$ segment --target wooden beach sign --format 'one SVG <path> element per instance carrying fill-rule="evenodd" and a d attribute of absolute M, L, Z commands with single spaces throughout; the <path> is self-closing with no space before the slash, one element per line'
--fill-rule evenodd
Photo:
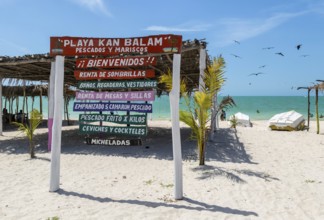
<path fill-rule="evenodd" d="M 182 166 L 181 143 L 180 137 L 179 114 L 179 96 L 182 35 L 168 35 L 158 35 L 142 37 L 126 38 L 97 38 L 69 37 L 67 36 L 50 38 L 50 56 L 55 56 L 55 64 L 52 68 L 55 76 L 55 84 L 51 83 L 51 87 L 55 85 L 54 93 L 49 96 L 54 99 L 54 110 L 52 136 L 51 146 L 53 146 L 51 154 L 50 192 L 58 191 L 60 183 L 60 167 L 62 112 L 63 82 L 64 76 L 64 56 L 77 56 L 96 55 L 105 56 L 125 54 L 140 55 L 142 56 L 100 58 L 87 58 L 77 59 L 76 64 L 76 68 L 78 72 L 75 72 L 76 78 L 85 80 L 96 79 L 122 79 L 117 76 L 112 77 L 108 74 L 109 70 L 103 74 L 102 69 L 122 69 L 126 67 L 134 67 L 153 66 L 157 64 L 157 58 L 151 54 L 173 54 L 173 74 L 172 89 L 170 93 L 170 102 L 172 125 L 172 138 L 174 165 L 174 183 L 175 181 L 174 195 L 175 199 L 183 199 Z M 152 105 L 148 104 L 126 103 L 90 103 L 74 102 L 74 111 L 131 111 L 148 113 L 152 113 Z M 122 134 L 141 136 L 145 136 L 147 131 L 146 127 L 118 127 L 100 126 L 85 124 L 81 124 L 79 128 L 81 132 L 103 132 L 116 135 Z M 149 73 L 154 76 L 150 70 L 144 73 L 137 70 L 137 72 L 126 73 L 124 79 L 149 78 Z M 86 70 L 88 67 L 96 70 Z M 118 74 L 124 74 L 123 69 Z"/>

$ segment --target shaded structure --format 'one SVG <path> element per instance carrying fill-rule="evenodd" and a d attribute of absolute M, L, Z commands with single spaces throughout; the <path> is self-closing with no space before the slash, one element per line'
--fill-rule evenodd
<path fill-rule="evenodd" d="M 17 57 L 0 56 L 0 76 L 5 79 L 12 78 L 33 81 L 39 81 L 48 82 L 50 74 L 51 62 L 55 60 L 47 54 L 40 54 L 28 55 Z M 199 88 L 199 78 L 200 70 L 199 66 L 200 62 L 200 49 L 206 49 L 207 43 L 203 40 L 198 40 L 196 39 L 192 41 L 188 40 L 182 42 L 181 65 L 181 78 L 185 77 L 187 80 L 189 89 Z M 155 69 L 156 79 L 163 73 L 172 68 L 172 64 L 173 54 L 153 54 L 148 54 L 144 56 L 153 56 L 158 57 L 157 66 L 148 66 L 147 69 Z M 74 76 L 75 65 L 76 59 L 81 57 L 65 57 L 64 70 L 64 85 L 77 86 L 77 81 Z M 159 85 L 157 90 L 158 96 L 164 91 L 163 85 Z M 210 61 L 207 58 L 206 63 Z M 133 55 L 131 53 L 127 56 Z M 132 69 L 129 66 L 128 69 Z"/>
<path fill-rule="evenodd" d="M 324 89 L 324 80 L 315 80 L 322 83 L 317 84 L 313 86 L 305 87 L 298 87 L 297 90 L 303 89 L 307 89 L 308 93 L 308 117 L 307 130 L 308 132 L 310 125 L 309 127 L 310 119 L 310 94 L 311 90 L 315 90 L 315 102 L 316 118 L 317 130 L 317 134 L 319 134 L 320 130 L 319 118 L 318 103 L 318 91 L 321 90 L 323 91 Z"/>
<path fill-rule="evenodd" d="M 44 87 L 37 92 L 26 86 L 22 85 L 10 88 L 4 88 L 4 96 L 8 98 L 23 96 L 29 96 L 34 97 L 38 95 L 41 96 L 48 94 L 48 87 L 43 84 L 49 84 L 51 67 L 54 60 L 54 58 L 49 56 L 49 53 L 44 54 L 37 54 L 21 56 L 18 57 L 0 56 L 0 79 L 2 79 L 2 86 L 4 81 L 9 79 L 14 80 L 20 80 L 41 82 Z M 181 63 L 181 68 L 180 72 L 181 78 L 185 78 L 188 84 L 188 88 L 190 91 L 199 87 L 199 81 L 201 72 L 205 70 L 201 68 L 202 66 L 206 67 L 209 62 L 208 56 L 206 52 L 207 43 L 203 40 L 193 39 L 195 40 L 187 40 L 182 42 Z M 174 55 L 172 53 L 168 54 L 163 54 L 146 54 L 141 56 L 153 56 L 157 57 L 157 66 L 152 66 L 150 65 L 144 68 L 155 70 L 155 80 L 162 74 L 165 73 L 168 69 L 172 69 Z M 76 87 L 77 85 L 77 81 L 74 74 L 76 59 L 80 57 L 65 57 L 64 62 L 64 80 L 65 88 Z M 68 95 L 64 98 L 66 105 L 70 99 L 74 97 L 73 91 L 68 91 L 65 89 L 64 94 Z M 165 91 L 164 84 L 159 84 L 156 90 L 158 96 L 160 95 Z M 0 117 L 0 136 L 2 133 L 2 117 Z M 206 59 L 202 60 L 200 58 L 202 53 L 206 54 Z M 113 57 L 127 57 L 124 55 L 120 55 L 118 56 L 110 56 Z M 127 67 L 127 69 L 131 70 L 136 68 Z M 101 58 L 101 56 L 92 56 L 95 58 Z M 0 97 L 2 97 L 1 88 L 0 89 Z M 2 103 L 0 103 L 1 111 L 2 109 Z M 134 54 L 128 54 L 127 56 L 131 56 Z M 204 65 L 200 64 L 204 61 Z M 65 106 L 65 111 L 68 111 Z"/>

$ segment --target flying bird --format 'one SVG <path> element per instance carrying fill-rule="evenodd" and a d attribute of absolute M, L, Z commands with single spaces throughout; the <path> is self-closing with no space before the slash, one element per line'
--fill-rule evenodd
<path fill-rule="evenodd" d="M 261 65 L 263 66 L 259 66 L 259 68 L 265 68 L 267 66 L 265 65 Z"/>
<path fill-rule="evenodd" d="M 275 48 L 273 47 L 265 47 L 261 49 L 265 50 L 267 49 L 268 50 Z"/>
<path fill-rule="evenodd" d="M 234 54 L 230 54 L 236 58 L 242 58 L 239 56 Z"/>
<path fill-rule="evenodd" d="M 234 40 L 235 43 L 240 44 L 240 42 L 236 40 Z"/>
<path fill-rule="evenodd" d="M 305 57 L 306 57 L 310 55 L 305 54 L 300 56 Z"/>
<path fill-rule="evenodd" d="M 274 53 L 281 56 L 283 56 L 285 55 L 281 52 L 277 52 L 279 53 Z"/>
<path fill-rule="evenodd" d="M 301 48 L 302 44 L 299 44 L 296 46 L 297 50 L 299 50 Z"/>
<path fill-rule="evenodd" d="M 265 74 L 266 73 L 259 72 L 257 73 L 252 73 L 247 76 L 252 76 L 253 75 L 257 76 L 261 74 Z"/>

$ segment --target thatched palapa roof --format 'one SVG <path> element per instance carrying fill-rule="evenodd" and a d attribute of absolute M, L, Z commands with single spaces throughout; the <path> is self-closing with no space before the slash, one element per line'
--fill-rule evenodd
<path fill-rule="evenodd" d="M 0 56 L 0 75 L 3 78 L 11 78 L 32 81 L 39 81 L 48 82 L 50 74 L 51 63 L 55 59 L 48 54 L 40 54 L 28 55 L 17 57 Z M 187 40 L 182 42 L 181 65 L 181 77 L 185 77 L 187 80 L 189 89 L 197 88 L 199 84 L 199 67 L 200 49 L 205 49 L 207 43 L 203 40 L 195 40 L 191 41 Z M 147 54 L 143 56 L 156 56 L 158 61 L 156 66 L 148 66 L 147 69 L 154 69 L 156 74 L 156 78 L 169 69 L 172 69 L 172 62 L 173 54 Z M 65 57 L 65 64 L 64 66 L 65 70 L 64 83 L 67 85 L 76 86 L 77 82 L 74 76 L 76 57 Z M 158 94 L 159 94 L 164 90 L 163 85 L 159 85 Z M 206 62 L 209 62 L 207 58 Z"/>

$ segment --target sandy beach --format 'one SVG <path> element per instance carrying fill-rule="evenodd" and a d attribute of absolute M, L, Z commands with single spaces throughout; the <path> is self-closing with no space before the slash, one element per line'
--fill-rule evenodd
<path fill-rule="evenodd" d="M 47 128 L 38 129 L 35 141 L 37 145 L 36 152 L 37 159 L 29 160 L 28 149 L 28 142 L 24 135 L 14 130 L 5 130 L 0 139 L 0 219 L 45 219 L 57 216 L 60 220 L 81 219 L 228 219 L 324 219 L 324 132 L 317 136 L 313 120 L 310 131 L 287 132 L 271 131 L 267 128 L 266 121 L 253 121 L 253 128 L 238 127 L 236 132 L 225 122 L 221 123 L 214 142 L 208 142 L 205 166 L 198 166 L 195 141 L 189 139 L 191 129 L 181 125 L 183 164 L 183 181 L 184 199 L 175 201 L 174 197 L 171 127 L 171 121 L 150 121 L 149 133 L 142 146 L 122 147 L 87 145 L 84 141 L 84 135 L 78 134 L 78 126 L 63 126 L 62 143 L 60 191 L 53 193 L 49 192 L 50 154 L 47 150 Z M 324 130 L 324 121 L 320 126 Z"/>

